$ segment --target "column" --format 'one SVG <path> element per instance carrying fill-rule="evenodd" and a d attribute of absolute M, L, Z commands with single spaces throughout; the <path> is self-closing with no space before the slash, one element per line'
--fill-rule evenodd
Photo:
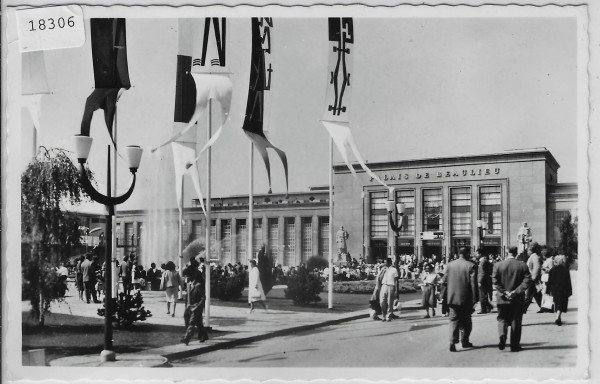
<path fill-rule="evenodd" d="M 279 216 L 278 221 L 278 230 L 279 234 L 278 239 L 278 251 L 279 255 L 282 265 L 290 265 L 288 261 L 286 260 L 285 243 L 285 219 L 283 216 Z"/>
<path fill-rule="evenodd" d="M 313 214 L 311 222 L 312 228 L 312 255 L 317 255 L 319 252 L 319 223 L 318 216 Z"/>
<path fill-rule="evenodd" d="M 227 264 L 228 261 L 224 260 L 222 256 L 222 252 L 221 245 L 220 247 L 222 237 L 221 230 L 221 219 L 219 218 L 219 219 L 216 218 L 211 220 L 215 220 L 216 237 L 214 247 L 217 259 L 219 260 L 219 263 L 223 264 Z"/>
<path fill-rule="evenodd" d="M 295 233 L 295 253 L 294 251 L 295 264 L 298 265 L 306 260 L 302 260 L 302 220 L 301 216 L 297 215 L 295 217 L 295 227 L 294 225 Z"/>

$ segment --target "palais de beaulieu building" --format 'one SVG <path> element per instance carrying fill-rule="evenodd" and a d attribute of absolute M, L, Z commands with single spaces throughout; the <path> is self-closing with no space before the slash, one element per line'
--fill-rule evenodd
<path fill-rule="evenodd" d="M 416 254 L 420 258 L 435 255 L 452 256 L 462 246 L 477 248 L 482 243 L 485 253 L 502 254 L 509 245 L 517 246 L 517 234 L 524 221 L 531 229 L 534 241 L 551 246 L 558 246 L 560 221 L 568 214 L 577 217 L 577 183 L 559 184 L 557 174 L 559 164 L 547 149 L 537 149 L 483 155 L 373 163 L 368 164 L 369 168 L 387 184 L 395 189 L 395 201 L 406 205 L 404 225 L 396 241 L 388 222 L 386 207 L 389 190 L 367 175 L 359 166 L 355 164 L 356 176 L 352 175 L 345 164 L 334 165 L 334 235 L 341 225 L 348 233 L 347 250 L 355 259 L 364 254 L 369 262 L 392 254 L 395 240 L 399 254 Z M 255 254 L 263 243 L 272 251 L 275 261 L 285 266 L 298 265 L 314 255 L 328 256 L 329 216 L 329 193 L 327 187 L 314 187 L 305 192 L 290 193 L 287 198 L 283 194 L 254 195 L 253 249 Z M 247 262 L 247 234 L 248 196 L 212 197 L 211 243 L 211 258 L 222 263 Z M 153 216 L 146 211 L 118 211 L 116 220 L 120 254 L 134 252 L 145 267 L 152 262 L 163 263 L 177 255 L 177 235 L 178 208 L 172 208 L 163 215 L 174 228 L 169 242 L 173 249 L 168 257 L 150 256 L 147 228 L 153 225 L 149 221 Z M 206 220 L 196 199 L 184 212 L 184 242 L 205 238 Z M 488 225 L 481 239 L 476 220 L 481 220 Z"/>

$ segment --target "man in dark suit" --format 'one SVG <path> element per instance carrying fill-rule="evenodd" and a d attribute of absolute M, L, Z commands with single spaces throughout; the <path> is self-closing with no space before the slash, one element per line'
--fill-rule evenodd
<path fill-rule="evenodd" d="M 93 263 L 91 254 L 87 254 L 85 261 L 81 262 L 80 268 L 82 273 L 82 277 L 86 298 L 87 303 L 90 303 L 91 298 L 93 298 L 94 303 L 101 303 L 97 298 L 95 287 L 95 268 Z"/>
<path fill-rule="evenodd" d="M 477 250 L 479 266 L 478 264 L 478 280 L 479 290 L 480 310 L 477 314 L 482 314 L 489 313 L 493 307 L 491 303 L 492 293 L 492 276 L 493 266 L 489 260 L 487 255 L 483 255 L 481 249 Z"/>
<path fill-rule="evenodd" d="M 525 263 L 516 259 L 517 251 L 517 247 L 509 247 L 509 253 L 506 259 L 494 265 L 492 277 L 494 285 L 497 291 L 497 297 L 499 342 L 498 348 L 503 351 L 506 345 L 508 327 L 511 326 L 510 345 L 511 351 L 516 352 L 521 350 L 520 342 L 521 336 L 522 319 L 525 308 L 525 295 L 531 281 L 531 277 L 529 269 Z"/>
<path fill-rule="evenodd" d="M 447 301 L 449 308 L 450 332 L 450 352 L 456 352 L 455 344 L 459 342 L 459 330 L 462 334 L 462 345 L 464 348 L 473 347 L 469 340 L 470 335 L 472 328 L 471 316 L 474 311 L 473 306 L 478 300 L 477 267 L 474 262 L 469 261 L 470 257 L 468 249 L 463 247 L 459 251 L 459 258 L 449 263 L 447 269 L 443 282 L 446 287 Z"/>

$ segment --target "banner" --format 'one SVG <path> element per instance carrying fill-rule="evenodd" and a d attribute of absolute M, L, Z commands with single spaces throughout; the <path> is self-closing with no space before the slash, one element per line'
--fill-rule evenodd
<path fill-rule="evenodd" d="M 287 158 L 285 152 L 274 146 L 266 136 L 264 131 L 265 123 L 265 112 L 266 96 L 271 89 L 273 68 L 271 57 L 272 48 L 271 43 L 271 36 L 273 25 L 272 18 L 252 18 L 251 22 L 252 32 L 252 46 L 249 87 L 245 119 L 242 128 L 246 134 L 255 145 L 263 160 L 267 171 L 269 186 L 269 193 L 271 193 L 271 182 L 270 163 L 267 151 L 267 148 L 271 148 L 277 153 L 281 160 L 283 165 L 286 179 L 286 195 L 288 191 L 288 169 Z"/>
<path fill-rule="evenodd" d="M 152 152 L 180 138 L 195 124 L 204 113 L 210 100 L 215 100 L 219 102 L 221 114 L 221 124 L 200 152 L 201 153 L 214 144 L 219 137 L 230 110 L 232 91 L 232 83 L 228 76 L 229 72 L 227 57 L 227 18 L 206 18 L 204 19 L 179 19 L 179 47 L 181 56 L 190 57 L 191 63 L 190 75 L 194 82 L 196 90 L 194 112 L 185 126 L 176 134 L 164 143 L 153 149 Z"/>
<path fill-rule="evenodd" d="M 95 110 L 103 109 L 107 128 L 112 139 L 112 128 L 118 99 L 121 94 L 122 89 L 129 89 L 131 85 L 128 71 L 126 41 L 126 22 L 124 18 L 91 18 L 90 23 L 90 28 L 95 88 L 91 95 L 87 98 L 81 125 L 81 134 L 89 136 L 92 117 Z"/>
<path fill-rule="evenodd" d="M 206 214 L 199 178 L 198 170 L 194 160 L 196 157 L 197 133 L 197 129 L 191 129 L 176 141 L 171 143 L 173 155 L 176 185 L 176 192 L 178 207 L 181 208 L 182 190 L 182 185 L 181 181 L 185 174 L 189 174 L 192 179 L 192 182 L 203 211 Z M 190 73 L 191 67 L 191 56 L 177 55 L 177 61 L 176 86 L 175 95 L 174 122 L 173 133 L 178 134 L 187 124 L 191 118 L 195 109 L 195 104 L 196 90 L 193 78 Z"/>
<path fill-rule="evenodd" d="M 21 95 L 22 108 L 27 109 L 34 125 L 35 129 L 39 131 L 40 127 L 41 104 L 41 100 L 44 95 L 50 94 L 48 84 L 45 65 L 44 55 L 44 51 L 35 51 L 31 52 L 26 52 L 21 55 L 22 59 L 22 97 Z"/>
<path fill-rule="evenodd" d="M 350 164 L 347 151 L 348 146 L 356 159 L 367 174 L 384 186 L 389 187 L 383 181 L 368 168 L 358 150 L 349 126 L 349 117 L 352 88 L 354 44 L 353 18 L 328 18 L 329 34 L 329 43 L 328 78 L 325 109 L 322 122 L 330 135 L 347 166 L 353 175 L 355 175 L 354 167 Z"/>

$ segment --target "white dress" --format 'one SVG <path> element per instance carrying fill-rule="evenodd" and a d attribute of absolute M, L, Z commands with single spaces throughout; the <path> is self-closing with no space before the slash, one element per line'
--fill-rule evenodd
<path fill-rule="evenodd" d="M 266 300 L 266 298 L 262 286 L 259 275 L 259 271 L 257 267 L 255 267 L 250 270 L 249 275 L 249 284 L 248 301 L 251 302 L 262 301 Z"/>

